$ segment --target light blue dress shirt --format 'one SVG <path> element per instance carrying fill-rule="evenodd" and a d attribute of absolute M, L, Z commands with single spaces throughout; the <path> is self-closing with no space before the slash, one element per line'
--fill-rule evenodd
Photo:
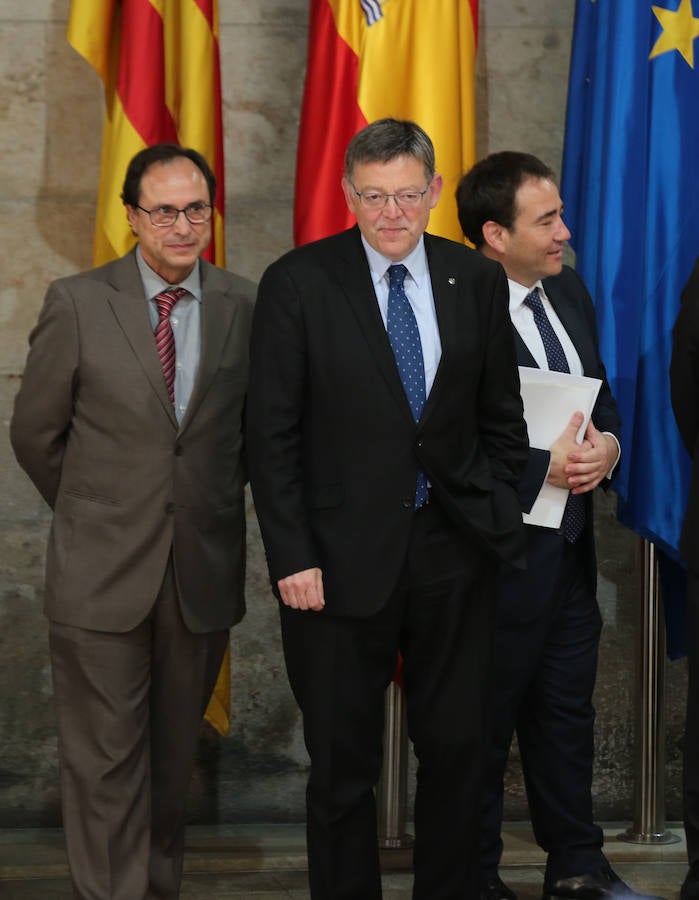
<path fill-rule="evenodd" d="M 148 310 L 153 332 L 157 326 L 159 318 L 157 305 L 154 298 L 163 291 L 175 287 L 183 287 L 188 293 L 179 299 L 171 311 L 170 320 L 175 340 L 176 366 L 174 391 L 175 399 L 175 413 L 178 423 L 181 423 L 189 402 L 199 368 L 201 340 L 200 314 L 202 293 L 201 288 L 199 262 L 198 258 L 191 273 L 183 281 L 176 285 L 171 285 L 164 281 L 144 260 L 140 248 L 136 248 L 136 258 L 143 285 L 145 295 L 148 299 Z"/>

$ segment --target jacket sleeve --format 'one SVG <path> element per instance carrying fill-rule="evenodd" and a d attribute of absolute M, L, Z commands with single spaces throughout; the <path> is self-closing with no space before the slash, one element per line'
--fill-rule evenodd
<path fill-rule="evenodd" d="M 688 452 L 693 457 L 699 430 L 699 258 L 682 294 L 680 310 L 673 329 L 673 344 L 670 369 L 671 400 L 675 417 L 682 440 Z"/>
<path fill-rule="evenodd" d="M 306 345 L 299 293 L 283 262 L 277 262 L 266 271 L 260 283 L 253 316 L 248 400 L 246 412 L 246 440 L 249 477 L 273 585 L 282 577 L 319 565 L 304 501 L 301 451 L 306 363 Z"/>
<path fill-rule="evenodd" d="M 583 307 L 588 333 L 593 343 L 595 356 L 595 367 L 593 371 L 586 366 L 584 375 L 600 379 L 602 383 L 593 409 L 591 419 L 598 431 L 612 433 L 621 447 L 621 420 L 618 409 L 607 378 L 606 369 L 600 354 L 596 317 L 593 302 L 580 276 L 571 269 L 571 275 L 577 280 L 582 297 Z M 619 469 L 618 464 L 610 479 L 604 479 L 600 486 L 605 489 L 609 487 Z"/>
<path fill-rule="evenodd" d="M 526 467 L 517 487 L 521 508 L 524 513 L 529 513 L 536 500 L 548 474 L 551 456 L 551 451 L 530 447 Z"/>
<path fill-rule="evenodd" d="M 498 264 L 490 302 L 490 314 L 483 370 L 481 375 L 478 401 L 480 430 L 484 448 L 489 458 L 493 476 L 514 486 L 518 484 L 527 464 L 528 440 L 522 405 L 513 331 L 509 314 L 509 292 L 504 271 Z"/>
<path fill-rule="evenodd" d="M 38 321 L 29 338 L 30 347 L 20 389 L 17 395 L 10 427 L 11 443 L 19 465 L 23 468 L 48 504 L 53 508 L 60 483 L 63 459 L 72 419 L 74 395 L 78 378 L 79 332 L 73 303 L 64 281 L 53 283 L 49 288 Z"/>
<path fill-rule="evenodd" d="M 569 330 L 570 337 L 578 346 L 585 376 L 599 379 L 601 383 L 591 417 L 592 422 L 598 431 L 612 433 L 621 447 L 621 418 L 607 378 L 606 369 L 600 353 L 596 316 L 593 301 L 583 281 L 577 272 L 570 267 L 564 266 L 560 279 L 560 288 L 573 304 L 576 314 L 575 322 L 577 335 Z M 611 484 L 610 480 L 606 479 L 601 482 L 601 487 L 605 489 Z M 618 470 L 618 464 L 612 476 L 612 481 Z"/>

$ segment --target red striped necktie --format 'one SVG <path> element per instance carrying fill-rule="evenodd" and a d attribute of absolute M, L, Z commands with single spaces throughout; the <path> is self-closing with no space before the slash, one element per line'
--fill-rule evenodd
<path fill-rule="evenodd" d="M 176 360 L 175 343 L 174 335 L 169 318 L 173 307 L 182 296 L 188 293 L 184 288 L 179 287 L 170 289 L 159 294 L 154 298 L 158 308 L 159 320 L 155 330 L 155 339 L 170 400 L 174 408 L 174 391 Z"/>

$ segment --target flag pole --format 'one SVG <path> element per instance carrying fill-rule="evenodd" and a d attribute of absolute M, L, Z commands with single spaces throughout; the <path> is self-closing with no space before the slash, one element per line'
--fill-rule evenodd
<path fill-rule="evenodd" d="M 665 626 L 661 602 L 657 554 L 653 542 L 642 539 L 642 595 L 636 706 L 635 760 L 634 765 L 634 820 L 628 830 L 618 835 L 618 840 L 643 844 L 665 844 L 678 842 L 680 838 L 665 828 L 665 716 L 664 712 L 665 690 Z"/>
<path fill-rule="evenodd" d="M 382 772 L 376 790 L 377 815 L 379 847 L 383 849 L 400 849 L 412 846 L 413 838 L 405 832 L 407 799 L 407 758 L 408 754 L 407 717 L 402 687 L 393 681 L 386 690 L 385 700 L 384 751 Z"/>

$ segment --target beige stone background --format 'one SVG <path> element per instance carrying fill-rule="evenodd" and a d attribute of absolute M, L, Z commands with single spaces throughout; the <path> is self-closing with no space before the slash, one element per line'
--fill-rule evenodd
<path fill-rule="evenodd" d="M 0 361 L 0 825 L 55 825 L 58 821 L 56 747 L 42 600 L 42 569 L 48 511 L 13 461 L 7 436 L 11 408 L 26 353 L 26 340 L 49 280 L 90 266 L 102 123 L 102 93 L 98 77 L 64 40 L 69 0 L 0 0 Z M 256 281 L 267 264 L 292 246 L 291 219 L 296 141 L 306 53 L 308 0 L 220 0 L 221 39 L 226 161 L 228 266 Z M 286 683 L 275 606 L 270 594 L 254 514 L 250 508 L 249 614 L 233 634 L 233 725 L 224 741 L 204 729 L 192 799 L 192 819 L 208 822 L 301 821 L 307 762 L 298 715 Z M 478 96 L 478 152 L 515 147 L 536 153 L 560 171 L 574 0 L 481 0 Z M 628 822 L 633 814 L 634 709 L 640 597 L 638 540 L 615 523 L 611 500 L 599 503 L 600 601 L 605 623 L 596 701 L 598 710 L 595 804 L 600 819 Z M 680 817 L 679 782 L 685 664 L 681 660 L 668 666 L 666 752 L 667 819 Z M 507 817 L 527 817 L 515 751 L 507 785 Z"/>

